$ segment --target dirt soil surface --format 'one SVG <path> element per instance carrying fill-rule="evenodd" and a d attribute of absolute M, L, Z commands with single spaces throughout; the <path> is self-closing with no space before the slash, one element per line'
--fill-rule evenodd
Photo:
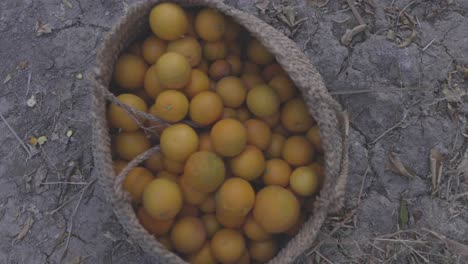
<path fill-rule="evenodd" d="M 296 41 L 322 74 L 329 90 L 351 115 L 350 171 L 345 208 L 340 214 L 329 218 L 317 242 L 297 263 L 468 263 L 468 158 L 466 137 L 468 58 L 468 0 L 411 1 L 407 0 L 358 0 L 354 2 L 355 11 L 343 0 L 323 0 L 267 1 L 228 0 L 228 4 L 259 17 Z M 122 230 L 93 175 L 91 147 L 90 83 L 87 79 L 93 65 L 97 46 L 127 7 L 137 1 L 121 0 L 4 0 L 0 2 L 0 217 L 0 263 L 156 263 L 139 249 Z M 367 23 L 366 31 L 356 33 L 351 30 L 361 23 Z M 29 140 L 34 137 L 40 142 L 32 147 Z"/>

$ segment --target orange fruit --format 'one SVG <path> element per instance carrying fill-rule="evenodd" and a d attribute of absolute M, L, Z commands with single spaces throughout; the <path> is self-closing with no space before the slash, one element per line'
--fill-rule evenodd
<path fill-rule="evenodd" d="M 307 139 L 313 144 L 315 150 L 316 150 L 319 152 L 323 153 L 323 149 L 322 147 L 320 135 L 320 131 L 318 125 L 315 125 L 308 130 L 306 134 Z"/>
<path fill-rule="evenodd" d="M 283 149 L 286 139 L 283 135 L 275 133 L 273 133 L 271 143 L 267 150 L 267 153 L 268 157 L 273 158 L 280 158 L 282 154 Z"/>
<path fill-rule="evenodd" d="M 246 97 L 246 90 L 242 82 L 239 78 L 232 76 L 228 76 L 230 77 L 225 77 L 218 81 L 216 85 L 216 92 L 222 99 L 224 106 L 235 108 L 239 107 L 243 104 Z"/>
<path fill-rule="evenodd" d="M 189 182 L 186 174 L 183 175 L 183 176 L 179 178 L 179 185 L 181 190 L 183 194 L 184 200 L 187 204 L 194 205 L 199 205 L 207 198 L 207 194 L 204 192 L 199 191 L 192 186 Z"/>
<path fill-rule="evenodd" d="M 247 132 L 247 143 L 256 147 L 263 151 L 267 149 L 271 143 L 271 139 L 272 133 L 270 127 L 263 121 L 256 119 L 248 119 L 244 124 L 246 128 Z"/>
<path fill-rule="evenodd" d="M 142 167 L 136 167 L 130 171 L 123 182 L 123 187 L 130 195 L 133 201 L 137 203 L 141 202 L 143 192 L 146 187 L 154 178 L 152 173 L 148 170 Z"/>
<path fill-rule="evenodd" d="M 208 237 L 211 238 L 220 228 L 221 230 L 221 226 L 216 217 L 215 214 L 204 214 L 206 215 L 202 216 L 202 220 L 204 224 L 205 228 L 207 232 Z"/>
<path fill-rule="evenodd" d="M 234 264 L 250 264 L 251 262 L 250 258 L 250 254 L 249 254 L 248 250 L 246 250 L 240 259 L 233 263 Z"/>
<path fill-rule="evenodd" d="M 163 157 L 163 166 L 166 171 L 173 174 L 177 175 L 183 172 L 184 166 L 184 161 L 177 161 L 169 159 L 165 157 Z"/>
<path fill-rule="evenodd" d="M 184 172 L 184 176 L 188 184 L 196 190 L 200 192 L 207 193 L 215 191 L 223 182 L 225 178 L 225 171 L 226 171 L 223 160 L 219 156 L 212 152 L 206 151 L 198 151 L 191 155 L 188 159 L 185 165 Z"/>
<path fill-rule="evenodd" d="M 299 167 L 295 169 L 292 173 L 290 177 L 290 184 L 291 188 L 297 195 L 304 196 L 309 196 L 314 194 L 318 191 L 319 187 L 319 179 L 317 175 L 311 168 L 307 166 L 302 166 L 304 167 Z"/>
<path fill-rule="evenodd" d="M 206 91 L 210 89 L 210 81 L 207 75 L 202 71 L 198 69 L 192 69 L 191 74 L 190 81 L 184 89 L 184 93 L 186 94 L 188 98 L 193 98 L 193 97 L 201 92 Z"/>
<path fill-rule="evenodd" d="M 149 96 L 154 99 L 160 94 L 163 89 L 158 79 L 156 72 L 156 65 L 152 65 L 146 72 L 144 80 L 144 89 Z"/>
<path fill-rule="evenodd" d="M 224 263 L 229 263 L 234 262 L 241 258 L 244 253 L 246 249 L 245 241 L 242 235 L 239 231 L 233 229 L 229 229 L 225 228 L 218 231 L 213 237 L 211 241 L 211 246 L 212 252 L 215 257 L 219 262 Z"/>
<path fill-rule="evenodd" d="M 197 69 L 201 71 L 206 74 L 208 74 L 208 72 L 209 66 L 207 61 L 206 60 L 202 59 L 199 65 L 193 69 Z"/>
<path fill-rule="evenodd" d="M 199 150 L 202 151 L 209 151 L 214 152 L 214 150 L 213 146 L 211 142 L 211 138 L 209 132 L 204 132 L 199 135 Z"/>
<path fill-rule="evenodd" d="M 199 211 L 197 207 L 193 205 L 188 204 L 184 204 L 181 210 L 177 216 L 179 218 L 190 216 L 194 217 L 198 217 L 199 215 Z"/>
<path fill-rule="evenodd" d="M 189 126 L 185 124 L 175 124 L 165 129 L 162 133 L 160 140 L 160 146 L 162 154 L 167 158 L 171 160 L 178 161 L 184 161 L 188 159 L 188 157 L 198 149 L 199 139 L 198 141 L 198 136 L 194 129 Z"/>
<path fill-rule="evenodd" d="M 180 89 L 184 87 L 189 83 L 191 75 L 191 67 L 187 59 L 182 55 L 178 53 L 174 52 L 167 52 L 161 56 L 158 60 L 155 65 L 157 78 L 162 87 L 170 89 Z"/>
<path fill-rule="evenodd" d="M 237 109 L 237 119 L 242 122 L 244 122 L 250 119 L 251 117 L 251 113 L 249 111 L 246 107 L 242 107 Z"/>
<path fill-rule="evenodd" d="M 265 65 L 270 63 L 274 61 L 274 56 L 268 51 L 266 47 L 261 44 L 257 39 L 251 39 L 251 40 L 248 44 L 247 51 L 247 55 L 250 61 L 260 65 Z"/>
<path fill-rule="evenodd" d="M 261 118 L 261 120 L 262 120 L 270 126 L 270 128 L 274 128 L 275 126 L 279 124 L 280 120 L 280 112 L 278 111 L 272 115 L 265 117 Z"/>
<path fill-rule="evenodd" d="M 231 119 L 236 119 L 237 117 L 237 111 L 235 109 L 227 107 L 226 106 L 223 110 L 222 119 L 233 118 Z"/>
<path fill-rule="evenodd" d="M 215 80 L 219 80 L 231 74 L 231 65 L 225 60 L 217 60 L 211 64 L 209 68 L 209 76 L 213 79 Z"/>
<path fill-rule="evenodd" d="M 254 180 L 262 175 L 265 169 L 265 159 L 263 154 L 261 150 L 254 146 L 248 145 L 240 154 L 234 157 L 230 161 L 230 166 L 232 171 L 234 175 L 250 181 Z"/>
<path fill-rule="evenodd" d="M 240 75 L 240 74 L 242 70 L 242 63 L 239 55 L 229 55 L 226 57 L 226 61 L 230 64 L 231 68 L 231 74 L 236 76 Z"/>
<path fill-rule="evenodd" d="M 180 219 L 175 222 L 170 235 L 172 243 L 175 249 L 179 252 L 184 254 L 188 254 L 193 253 L 201 249 L 206 240 L 207 236 L 205 228 L 203 222 L 198 218 L 192 216 L 188 216 Z"/>
<path fill-rule="evenodd" d="M 178 185 L 172 181 L 167 179 L 162 179 L 156 178 L 148 184 L 143 193 L 143 206 L 147 213 L 152 217 L 158 220 L 168 220 L 174 218 L 178 214 L 182 207 L 183 201 L 182 193 Z"/>
<path fill-rule="evenodd" d="M 254 241 L 263 241 L 268 240 L 272 238 L 271 234 L 265 231 L 255 220 L 252 215 L 249 215 L 246 220 L 243 226 L 243 230 L 246 236 L 250 239 Z"/>
<path fill-rule="evenodd" d="M 280 124 L 278 125 L 277 126 L 273 128 L 273 132 L 280 134 L 286 137 L 287 137 L 291 134 L 290 133 L 283 125 Z"/>
<path fill-rule="evenodd" d="M 211 251 L 211 247 L 209 242 L 206 242 L 202 248 L 198 251 L 188 256 L 188 262 L 192 264 L 216 264 L 217 262 Z"/>
<path fill-rule="evenodd" d="M 164 246 L 167 250 L 172 251 L 173 249 L 172 243 L 168 235 L 165 235 L 157 238 L 160 244 Z"/>
<path fill-rule="evenodd" d="M 206 42 L 203 46 L 203 54 L 204 58 L 210 61 L 220 60 L 225 58 L 227 53 L 227 46 L 225 42 L 221 40 L 220 41 L 210 42 Z"/>
<path fill-rule="evenodd" d="M 215 213 L 218 221 L 221 225 L 227 228 L 240 228 L 244 222 L 246 216 L 241 214 L 234 213 L 230 211 L 224 209 L 218 208 Z"/>
<path fill-rule="evenodd" d="M 260 79 L 260 68 L 256 63 L 249 61 L 245 61 L 243 64 L 243 74 L 250 74 L 259 75 Z"/>
<path fill-rule="evenodd" d="M 135 90 L 143 87 L 144 79 L 147 68 L 147 65 L 141 57 L 130 54 L 122 54 L 118 59 L 115 66 L 114 70 L 114 74 L 113 78 L 117 85 L 124 89 L 129 90 Z"/>
<path fill-rule="evenodd" d="M 223 105 L 221 97 L 217 94 L 211 91 L 203 91 L 193 97 L 190 103 L 189 110 L 189 114 L 192 121 L 199 125 L 205 126 L 213 123 L 220 119 L 222 115 L 223 109 Z"/>
<path fill-rule="evenodd" d="M 280 99 L 280 102 L 285 102 L 293 98 L 297 93 L 298 92 L 292 80 L 285 74 L 280 74 L 282 75 L 277 75 L 272 78 L 268 84 L 271 87 L 275 90 L 278 95 Z"/>
<path fill-rule="evenodd" d="M 284 232 L 293 226 L 296 222 L 299 216 L 300 210 L 300 205 L 294 194 L 290 191 L 282 187 L 273 185 L 262 188 L 257 194 L 253 211 L 254 218 L 268 233 L 279 233 Z"/>
<path fill-rule="evenodd" d="M 127 111 L 120 107 L 114 104 L 110 104 L 108 111 L 108 118 L 111 126 L 115 128 L 120 128 L 124 131 L 130 132 L 135 131 L 139 129 L 137 122 L 135 121 L 135 117 L 131 116 Z M 121 102 L 135 109 L 143 112 L 147 112 L 148 108 L 144 100 L 137 96 L 132 94 L 122 94 L 116 97 Z M 136 119 L 138 119 L 141 124 L 145 120 L 140 117 Z"/>
<path fill-rule="evenodd" d="M 249 182 L 241 178 L 234 177 L 227 179 L 219 189 L 215 198 L 216 202 L 216 210 L 223 210 L 227 213 L 230 213 L 244 216 L 248 214 L 253 207 L 255 200 L 255 193 L 252 187 Z"/>
<path fill-rule="evenodd" d="M 294 236 L 299 232 L 306 220 L 304 213 L 301 213 L 299 216 L 299 217 L 295 224 L 289 229 L 284 233 L 288 234 L 290 236 Z"/>
<path fill-rule="evenodd" d="M 300 98 L 295 98 L 286 102 L 283 106 L 281 112 L 281 122 L 286 129 L 292 132 L 297 133 L 306 132 L 312 126 L 314 122 L 308 111 L 307 107 L 304 101 Z"/>
<path fill-rule="evenodd" d="M 279 249 L 278 245 L 276 241 L 277 240 L 269 239 L 271 240 L 261 241 L 252 241 L 249 246 L 249 252 L 252 259 L 262 263 L 268 262 L 270 260 L 276 255 Z"/>
<path fill-rule="evenodd" d="M 242 27 L 231 18 L 230 17 L 226 17 L 225 20 L 225 31 L 224 38 L 227 40 L 232 41 L 236 40 L 239 36 L 240 32 L 242 31 Z"/>
<path fill-rule="evenodd" d="M 157 178 L 166 179 L 170 180 L 174 182 L 177 182 L 178 180 L 177 174 L 173 173 L 170 172 L 166 170 L 163 170 L 159 172 L 158 173 L 156 176 Z"/>
<path fill-rule="evenodd" d="M 213 195 L 209 195 L 200 205 L 200 210 L 205 213 L 211 213 L 215 212 L 216 205 L 215 200 Z"/>
<path fill-rule="evenodd" d="M 167 45 L 166 42 L 160 39 L 155 36 L 150 36 L 143 42 L 142 47 L 142 53 L 143 57 L 147 63 L 152 64 L 153 64 L 158 60 L 160 56 L 166 52 Z"/>
<path fill-rule="evenodd" d="M 280 103 L 279 98 L 275 91 L 270 87 L 266 85 L 258 85 L 249 91 L 247 95 L 247 106 L 250 111 L 255 115 L 259 117 L 265 117 L 270 116 L 274 114 L 278 111 Z"/>
<path fill-rule="evenodd" d="M 274 77 L 282 74 L 286 74 L 282 67 L 277 63 L 272 63 L 264 68 L 262 71 L 262 76 L 265 81 L 268 82 L 274 78 Z"/>
<path fill-rule="evenodd" d="M 164 169 L 163 164 L 162 154 L 159 152 L 154 154 L 147 159 L 144 164 L 147 169 L 148 169 L 155 174 Z"/>
<path fill-rule="evenodd" d="M 139 207 L 137 213 L 137 217 L 141 225 L 151 234 L 156 236 L 160 236 L 165 234 L 169 231 L 172 226 L 174 219 L 164 220 L 161 221 L 153 218 L 147 213 L 143 207 Z"/>
<path fill-rule="evenodd" d="M 305 137 L 299 136 L 291 136 L 284 142 L 284 146 L 282 151 L 282 155 L 283 159 L 287 161 L 290 164 L 294 166 L 303 166 L 309 164 L 312 160 L 314 156 L 313 146 Z"/>
<path fill-rule="evenodd" d="M 162 3 L 155 6 L 151 11 L 149 20 L 151 29 L 155 35 L 164 40 L 175 40 L 179 38 L 187 32 L 188 26 L 188 19 L 185 12 L 179 5 L 172 3 Z"/>
<path fill-rule="evenodd" d="M 165 121 L 174 123 L 180 121 L 185 118 L 188 112 L 189 106 L 189 102 L 186 96 L 182 92 L 173 90 L 166 90 L 159 94 L 154 105 L 151 107 L 149 113 Z"/>
<path fill-rule="evenodd" d="M 225 157 L 232 157 L 237 155 L 243 151 L 247 143 L 247 133 L 245 127 L 238 120 L 232 119 L 223 119 L 214 124 L 212 128 L 210 133 L 211 139 L 212 144 L 217 153 Z"/>
<path fill-rule="evenodd" d="M 223 36 L 225 32 L 225 24 L 224 17 L 221 13 L 214 9 L 209 8 L 205 8 L 200 11 L 195 18 L 195 30 L 199 37 L 204 40 L 210 42 L 220 40 Z"/>
<path fill-rule="evenodd" d="M 116 177 L 128 164 L 128 162 L 124 160 L 117 160 L 115 161 L 114 162 L 114 170 Z"/>
<path fill-rule="evenodd" d="M 265 84 L 263 80 L 260 76 L 259 74 L 247 73 L 243 73 L 245 74 L 242 74 L 241 78 L 247 90 L 251 90 L 252 89 L 256 86 L 260 85 Z"/>
<path fill-rule="evenodd" d="M 171 42 L 167 45 L 167 51 L 170 52 L 175 52 L 185 56 L 191 66 L 193 67 L 199 64 L 201 60 L 202 56 L 202 49 L 200 44 L 195 38 L 191 37 L 186 37 L 181 39 L 175 40 Z"/>
<path fill-rule="evenodd" d="M 265 185 L 278 185 L 284 187 L 288 186 L 289 184 L 290 177 L 292 170 L 289 164 L 285 161 L 281 159 L 271 159 L 266 162 L 266 169 L 263 175 L 263 181 Z"/>
<path fill-rule="evenodd" d="M 116 151 L 120 157 L 126 160 L 131 160 L 140 154 L 141 154 L 150 148 L 150 142 L 143 132 L 139 131 L 133 132 L 123 132 L 118 135 L 115 140 L 115 145 Z"/>

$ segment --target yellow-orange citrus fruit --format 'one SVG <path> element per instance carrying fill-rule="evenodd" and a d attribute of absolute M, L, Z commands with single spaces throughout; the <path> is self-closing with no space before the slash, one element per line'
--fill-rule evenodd
<path fill-rule="evenodd" d="M 308 130 L 306 134 L 307 139 L 313 144 L 315 150 L 316 150 L 319 152 L 323 152 L 322 143 L 321 145 L 320 131 L 318 125 L 315 125 Z"/>
<path fill-rule="evenodd" d="M 240 228 L 245 221 L 246 216 L 241 214 L 237 214 L 226 210 L 220 209 L 216 209 L 216 216 L 219 223 L 223 226 L 227 228 Z"/>
<path fill-rule="evenodd" d="M 266 150 L 270 146 L 272 133 L 270 128 L 264 121 L 257 119 L 249 119 L 244 123 L 247 131 L 247 140 L 248 144 L 255 146 L 261 150 Z"/>
<path fill-rule="evenodd" d="M 202 216 L 202 220 L 204 224 L 205 228 L 207 232 L 208 237 L 211 238 L 220 228 L 221 230 L 221 226 L 216 217 L 215 214 L 204 214 L 206 215 Z"/>
<path fill-rule="evenodd" d="M 185 12 L 181 7 L 176 4 L 172 3 L 162 3 L 155 6 L 151 11 L 149 20 L 151 29 L 155 35 L 164 40 L 175 40 L 179 38 L 187 32 L 188 26 L 188 19 Z"/>
<path fill-rule="evenodd" d="M 245 235 L 250 239 L 254 241 L 264 241 L 272 238 L 272 235 L 269 233 L 262 227 L 256 222 L 252 215 L 249 215 L 246 220 L 243 226 L 243 230 Z"/>
<path fill-rule="evenodd" d="M 199 150 L 202 151 L 209 151 L 214 152 L 214 149 L 211 142 L 211 138 L 209 132 L 204 132 L 199 135 Z"/>
<path fill-rule="evenodd" d="M 247 49 L 247 55 L 249 59 L 250 60 L 255 63 L 261 65 L 265 65 L 270 63 L 274 61 L 274 56 L 257 40 L 256 39 L 252 39 L 249 43 Z"/>
<path fill-rule="evenodd" d="M 265 117 L 273 115 L 274 113 L 278 111 L 280 103 L 279 98 L 275 91 L 270 87 L 266 85 L 258 85 L 249 91 L 247 95 L 247 105 L 249 110 L 255 115 L 259 117 Z"/>
<path fill-rule="evenodd" d="M 263 80 L 260 76 L 260 75 L 252 73 L 245 73 L 243 74 L 242 74 L 241 78 L 247 90 L 251 90 L 252 89 L 256 86 L 263 84 L 265 84 Z"/>
<path fill-rule="evenodd" d="M 241 107 L 237 109 L 237 119 L 241 122 L 245 122 L 250 119 L 252 115 L 251 114 L 249 110 L 245 107 Z"/>
<path fill-rule="evenodd" d="M 273 133 L 271 143 L 267 150 L 268 157 L 273 158 L 281 158 L 283 149 L 286 139 L 283 135 L 275 133 Z"/>
<path fill-rule="evenodd" d="M 205 228 L 202 221 L 198 218 L 192 216 L 188 216 L 180 219 L 175 222 L 170 235 L 172 243 L 175 249 L 179 252 L 184 254 L 188 254 L 193 253 L 201 249 L 206 240 L 207 236 Z"/>
<path fill-rule="evenodd" d="M 246 249 L 245 241 L 242 235 L 239 231 L 233 229 L 229 229 L 225 228 L 218 231 L 213 237 L 211 241 L 211 246 L 212 252 L 215 257 L 219 262 L 224 263 L 231 263 L 241 258 L 244 253 Z"/>
<path fill-rule="evenodd" d="M 293 82 L 286 74 L 280 74 L 282 75 L 277 75 L 272 78 L 268 84 L 271 87 L 275 90 L 279 97 L 282 103 L 287 101 L 293 98 L 297 94 L 297 90 L 294 83 Z"/>
<path fill-rule="evenodd" d="M 128 161 L 122 160 L 118 160 L 114 161 L 114 169 L 115 175 L 117 175 L 128 165 Z"/>
<path fill-rule="evenodd" d="M 264 68 L 262 71 L 262 76 L 265 81 L 268 82 L 274 78 L 274 77 L 282 74 L 286 74 L 281 66 L 277 63 L 272 63 Z"/>
<path fill-rule="evenodd" d="M 178 180 L 177 174 L 169 172 L 170 171 L 164 170 L 160 170 L 162 171 L 158 172 L 156 176 L 157 178 L 166 179 L 170 180 L 174 182 L 177 182 Z"/>
<path fill-rule="evenodd" d="M 266 162 L 266 169 L 263 175 L 263 181 L 265 185 L 278 185 L 284 187 L 288 186 L 289 184 L 290 177 L 292 170 L 289 164 L 285 161 L 281 159 L 271 159 Z"/>
<path fill-rule="evenodd" d="M 198 136 L 194 129 L 189 126 L 185 124 L 175 124 L 165 129 L 162 133 L 160 140 L 160 146 L 162 154 L 166 157 L 171 160 L 178 161 L 184 161 L 193 153 L 198 149 Z"/>
<path fill-rule="evenodd" d="M 240 78 L 232 76 L 228 76 L 221 79 L 217 82 L 216 87 L 216 92 L 222 99 L 224 106 L 229 107 L 236 108 L 240 106 L 244 103 L 246 96 L 246 90 Z"/>
<path fill-rule="evenodd" d="M 200 210 L 205 213 L 211 213 L 215 212 L 216 205 L 214 195 L 209 195 L 200 205 Z"/>
<path fill-rule="evenodd" d="M 142 131 L 136 131 L 134 132 L 122 132 L 116 137 L 115 142 L 116 151 L 120 157 L 126 160 L 132 160 L 137 156 L 150 148 L 150 142 L 149 140 Z"/>
<path fill-rule="evenodd" d="M 189 83 L 191 75 L 191 67 L 187 59 L 182 55 L 178 53 L 172 52 L 167 52 L 161 56 L 155 64 L 156 68 L 156 74 L 160 84 L 165 88 L 172 89 L 180 89 L 184 87 Z"/>
<path fill-rule="evenodd" d="M 210 89 L 210 81 L 206 73 L 198 69 L 194 69 L 191 71 L 191 75 L 189 83 L 187 85 L 185 89 L 184 87 L 184 92 L 187 96 L 188 98 L 192 98 L 196 95 L 200 93 L 200 92 L 207 91 Z"/>
<path fill-rule="evenodd" d="M 148 184 L 143 193 L 143 206 L 147 213 L 152 217 L 158 220 L 168 220 L 174 218 L 178 214 L 181 209 L 183 204 L 183 200 L 182 193 L 178 185 L 172 181 L 167 179 L 162 179 L 156 178 Z"/>
<path fill-rule="evenodd" d="M 220 60 L 225 58 L 227 53 L 227 47 L 225 42 L 223 41 L 217 41 L 213 42 L 208 42 L 203 45 L 203 54 L 204 58 L 210 61 Z"/>
<path fill-rule="evenodd" d="M 287 161 L 290 164 L 294 166 L 304 166 L 310 163 L 314 156 L 314 152 L 312 144 L 304 137 L 300 136 L 294 136 L 287 138 L 283 146 L 282 155 L 283 159 Z"/>
<path fill-rule="evenodd" d="M 245 251 L 241 258 L 232 264 L 250 264 L 251 262 L 250 255 L 248 251 L 249 250 L 245 250 Z"/>
<path fill-rule="evenodd" d="M 139 203 L 142 199 L 143 192 L 147 185 L 154 179 L 153 174 L 149 170 L 142 167 L 136 167 L 130 171 L 123 182 L 123 188 L 131 195 L 132 201 Z"/>
<path fill-rule="evenodd" d="M 207 61 L 203 59 L 202 60 L 198 66 L 193 69 L 197 69 L 201 71 L 206 74 L 208 74 L 208 72 L 209 66 Z"/>
<path fill-rule="evenodd" d="M 158 60 L 160 56 L 166 52 L 167 45 L 166 42 L 160 39 L 155 36 L 150 36 L 143 42 L 142 47 L 142 53 L 143 57 L 147 63 L 152 64 L 153 64 Z"/>
<path fill-rule="evenodd" d="M 314 194 L 318 191 L 319 187 L 319 179 L 317 175 L 311 168 L 307 166 L 302 166 L 304 167 L 299 167 L 295 169 L 292 173 L 290 177 L 290 184 L 291 188 L 297 195 L 304 196 L 309 196 Z"/>
<path fill-rule="evenodd" d="M 270 239 L 271 240 L 261 241 L 252 241 L 249 246 L 249 252 L 252 259 L 262 263 L 268 262 L 270 260 L 276 255 L 279 249 L 278 245 L 276 240 Z"/>
<path fill-rule="evenodd" d="M 208 8 L 203 8 L 197 15 L 195 19 L 195 30 L 198 35 L 204 40 L 209 42 L 216 41 L 222 38 L 225 32 L 225 24 L 224 17 L 221 13 L 214 9 Z"/>
<path fill-rule="evenodd" d="M 265 117 L 261 118 L 261 120 L 262 120 L 270 126 L 270 128 L 273 128 L 279 124 L 280 120 L 280 112 L 278 111 L 272 115 Z"/>
<path fill-rule="evenodd" d="M 188 159 L 185 165 L 184 172 L 184 176 L 188 184 L 196 190 L 205 193 L 213 192 L 222 184 L 225 178 L 225 168 L 223 160 L 219 156 L 212 152 L 206 151 L 198 151 L 191 155 Z"/>
<path fill-rule="evenodd" d="M 217 60 L 211 64 L 209 68 L 209 76 L 213 79 L 215 80 L 219 80 L 231 74 L 231 65 L 225 60 Z"/>
<path fill-rule="evenodd" d="M 184 200 L 187 204 L 194 205 L 198 205 L 202 203 L 207 197 L 207 193 L 196 190 L 189 182 L 186 174 L 185 174 L 179 178 L 179 187 L 180 187 L 183 194 Z"/>
<path fill-rule="evenodd" d="M 160 236 L 165 234 L 169 231 L 172 226 L 174 219 L 164 220 L 158 220 L 153 218 L 147 213 L 143 207 L 139 207 L 137 213 L 137 217 L 142 226 L 151 234 L 155 235 L 156 236 Z"/>
<path fill-rule="evenodd" d="M 246 216 L 253 207 L 255 200 L 255 193 L 252 187 L 249 182 L 241 178 L 234 177 L 227 179 L 219 189 L 215 198 L 216 202 L 216 210 L 225 210 L 226 212 Z"/>
<path fill-rule="evenodd" d="M 110 104 L 108 111 L 108 118 L 111 126 L 115 128 L 120 128 L 124 131 L 130 132 L 135 131 L 139 129 L 137 122 L 133 119 L 136 117 L 131 116 L 127 111 L 120 107 L 114 104 Z M 121 94 L 116 98 L 121 102 L 135 109 L 143 112 L 147 112 L 148 108 L 144 100 L 137 96 L 132 94 Z M 143 119 L 139 118 L 139 120 L 142 124 Z"/>
<path fill-rule="evenodd" d="M 234 175 L 240 177 L 249 181 L 255 180 L 262 175 L 265 169 L 265 159 L 263 154 L 261 150 L 254 146 L 248 145 L 241 153 L 231 159 L 229 164 Z"/>
<path fill-rule="evenodd" d="M 195 38 L 191 37 L 186 37 L 181 39 L 175 40 L 169 43 L 167 47 L 167 51 L 170 52 L 175 52 L 185 56 L 191 66 L 193 67 L 199 64 L 201 60 L 202 56 L 202 49 L 200 44 Z"/>
<path fill-rule="evenodd" d="M 163 165 L 162 154 L 159 152 L 150 156 L 145 162 L 145 167 L 155 174 L 164 169 Z"/>
<path fill-rule="evenodd" d="M 233 119 L 222 119 L 213 125 L 210 133 L 211 139 L 213 146 L 217 153 L 225 157 L 232 157 L 237 155 L 243 151 L 247 143 L 247 133 L 245 128 L 242 123 L 237 120 Z"/>
<path fill-rule="evenodd" d="M 184 161 L 178 161 L 170 159 L 166 157 L 163 157 L 163 166 L 165 170 L 173 174 L 175 174 L 177 175 L 183 172 L 184 166 Z"/>
<path fill-rule="evenodd" d="M 290 236 L 294 236 L 299 232 L 306 220 L 306 218 L 303 212 L 302 211 L 298 219 L 294 225 L 284 233 L 288 234 Z"/>
<path fill-rule="evenodd" d="M 188 112 L 189 108 L 189 101 L 185 95 L 182 92 L 174 90 L 167 90 L 160 93 L 156 99 L 155 104 L 151 107 L 149 113 L 165 121 L 174 123 L 180 121 L 185 118 Z"/>
<path fill-rule="evenodd" d="M 189 263 L 194 264 L 216 264 L 217 262 L 211 251 L 211 247 L 209 242 L 206 242 L 204 246 L 198 251 L 188 256 L 188 259 Z"/>
<path fill-rule="evenodd" d="M 128 90 L 135 90 L 139 88 L 143 87 L 144 79 L 147 68 L 146 64 L 142 58 L 131 54 L 124 54 L 119 57 L 115 66 L 114 73 L 114 82 L 122 88 Z"/>
<path fill-rule="evenodd" d="M 304 101 L 300 98 L 295 98 L 286 102 L 283 106 L 281 112 L 281 122 L 286 129 L 292 132 L 297 133 L 306 132 L 313 124 L 313 120 L 309 113 L 306 105 Z"/>
<path fill-rule="evenodd" d="M 294 225 L 299 217 L 300 209 L 299 203 L 294 194 L 290 191 L 282 187 L 274 185 L 264 187 L 264 188 L 257 193 L 255 204 L 253 211 L 253 215 L 256 221 L 269 233 L 278 233 L 286 231 Z"/>
<path fill-rule="evenodd" d="M 226 61 L 231 65 L 231 74 L 236 76 L 240 75 L 240 74 L 242 70 L 242 63 L 239 55 L 229 55 L 226 57 Z"/>
<path fill-rule="evenodd" d="M 147 93 L 151 98 L 156 99 L 156 97 L 160 94 L 163 89 L 158 79 L 156 72 L 156 65 L 152 65 L 146 72 L 144 80 L 144 88 Z"/>
<path fill-rule="evenodd" d="M 221 97 L 217 94 L 211 91 L 203 91 L 192 98 L 189 108 L 189 113 L 191 120 L 200 125 L 204 126 L 209 125 L 215 122 L 221 118 L 223 110 L 223 105 Z"/>
<path fill-rule="evenodd" d="M 237 117 L 237 111 L 235 109 L 227 107 L 226 106 L 223 110 L 222 119 L 233 118 L 231 119 L 236 119 Z"/>

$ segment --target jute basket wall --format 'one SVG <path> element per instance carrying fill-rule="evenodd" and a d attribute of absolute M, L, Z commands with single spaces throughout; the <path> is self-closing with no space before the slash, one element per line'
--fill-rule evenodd
<path fill-rule="evenodd" d="M 348 120 L 340 106 L 328 93 L 320 75 L 304 54 L 299 49 L 296 44 L 281 33 L 257 18 L 226 5 L 218 0 L 192 0 L 182 1 L 174 1 L 184 6 L 208 6 L 214 8 L 231 17 L 244 27 L 273 53 L 278 61 L 300 90 L 312 115 L 318 123 L 324 150 L 326 178 L 322 189 L 314 204 L 314 212 L 297 235 L 288 243 L 269 264 L 277 264 L 291 263 L 311 246 L 328 214 L 337 212 L 342 206 L 347 175 L 348 159 L 347 146 Z M 98 52 L 96 66 L 93 78 L 94 84 L 92 92 L 93 100 L 92 110 L 93 118 L 93 149 L 95 170 L 107 198 L 111 202 L 116 215 L 122 225 L 127 232 L 141 247 L 146 252 L 154 257 L 156 263 L 187 263 L 182 259 L 166 249 L 139 224 L 130 202 L 129 196 L 122 188 L 122 182 L 128 172 L 151 155 L 159 151 L 157 146 L 139 156 L 128 165 L 119 175 L 115 175 L 111 155 L 110 140 L 106 118 L 106 104 L 110 101 L 116 103 L 116 98 L 109 91 L 114 65 L 120 53 L 141 34 L 148 30 L 148 16 L 151 8 L 161 0 L 148 0 L 130 7 L 104 40 Z M 135 110 L 128 109 L 132 114 L 143 115 Z"/>

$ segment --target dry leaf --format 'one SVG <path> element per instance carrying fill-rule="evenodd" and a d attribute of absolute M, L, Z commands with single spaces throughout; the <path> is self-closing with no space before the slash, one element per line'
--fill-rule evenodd
<path fill-rule="evenodd" d="M 350 30 L 348 28 L 343 36 L 342 35 L 341 41 L 342 45 L 348 46 L 356 35 L 366 30 L 367 26 L 366 24 L 362 24 L 362 25 L 357 26 Z"/>
<path fill-rule="evenodd" d="M 8 83 L 11 79 L 12 77 L 9 73 L 4 80 L 3 83 L 4 84 Z"/>
<path fill-rule="evenodd" d="M 73 131 L 72 130 L 68 130 L 66 133 L 66 137 L 69 138 L 73 135 Z"/>
<path fill-rule="evenodd" d="M 27 101 L 26 103 L 28 107 L 33 107 L 35 106 L 37 102 L 35 97 L 33 94 Z"/>
<path fill-rule="evenodd" d="M 19 68 L 22 70 L 26 69 L 29 65 L 29 62 L 27 61 L 21 61 L 19 64 Z"/>
<path fill-rule="evenodd" d="M 396 155 L 396 154 L 392 152 L 389 156 L 389 162 L 390 160 L 389 169 L 392 171 L 403 176 L 405 176 L 411 178 L 415 177 L 416 176 L 413 170 L 412 170 L 404 165 L 401 161 Z"/>
<path fill-rule="evenodd" d="M 63 0 L 63 2 L 68 8 L 72 9 L 73 7 L 72 3 L 68 0 Z"/>
<path fill-rule="evenodd" d="M 265 13 L 265 12 L 267 8 L 270 3 L 270 0 L 258 0 L 255 2 L 255 6 L 262 12 L 260 13 Z"/>
<path fill-rule="evenodd" d="M 443 165 L 443 157 L 439 151 L 437 149 L 433 148 L 430 153 L 430 166 L 432 177 L 432 183 L 433 193 L 437 192 L 438 189 L 440 184 L 441 180 Z"/>
<path fill-rule="evenodd" d="M 22 239 L 26 236 L 28 232 L 31 228 L 34 222 L 33 218 L 30 216 L 29 215 L 21 231 L 14 240 L 14 241 L 18 241 Z"/>
<path fill-rule="evenodd" d="M 44 34 L 48 34 L 52 32 L 51 27 L 46 23 L 39 20 L 36 23 L 35 28 L 37 37 L 38 36 L 40 36 Z"/>
<path fill-rule="evenodd" d="M 47 138 L 46 136 L 42 136 L 37 139 L 37 143 L 41 146 L 47 142 Z"/>

